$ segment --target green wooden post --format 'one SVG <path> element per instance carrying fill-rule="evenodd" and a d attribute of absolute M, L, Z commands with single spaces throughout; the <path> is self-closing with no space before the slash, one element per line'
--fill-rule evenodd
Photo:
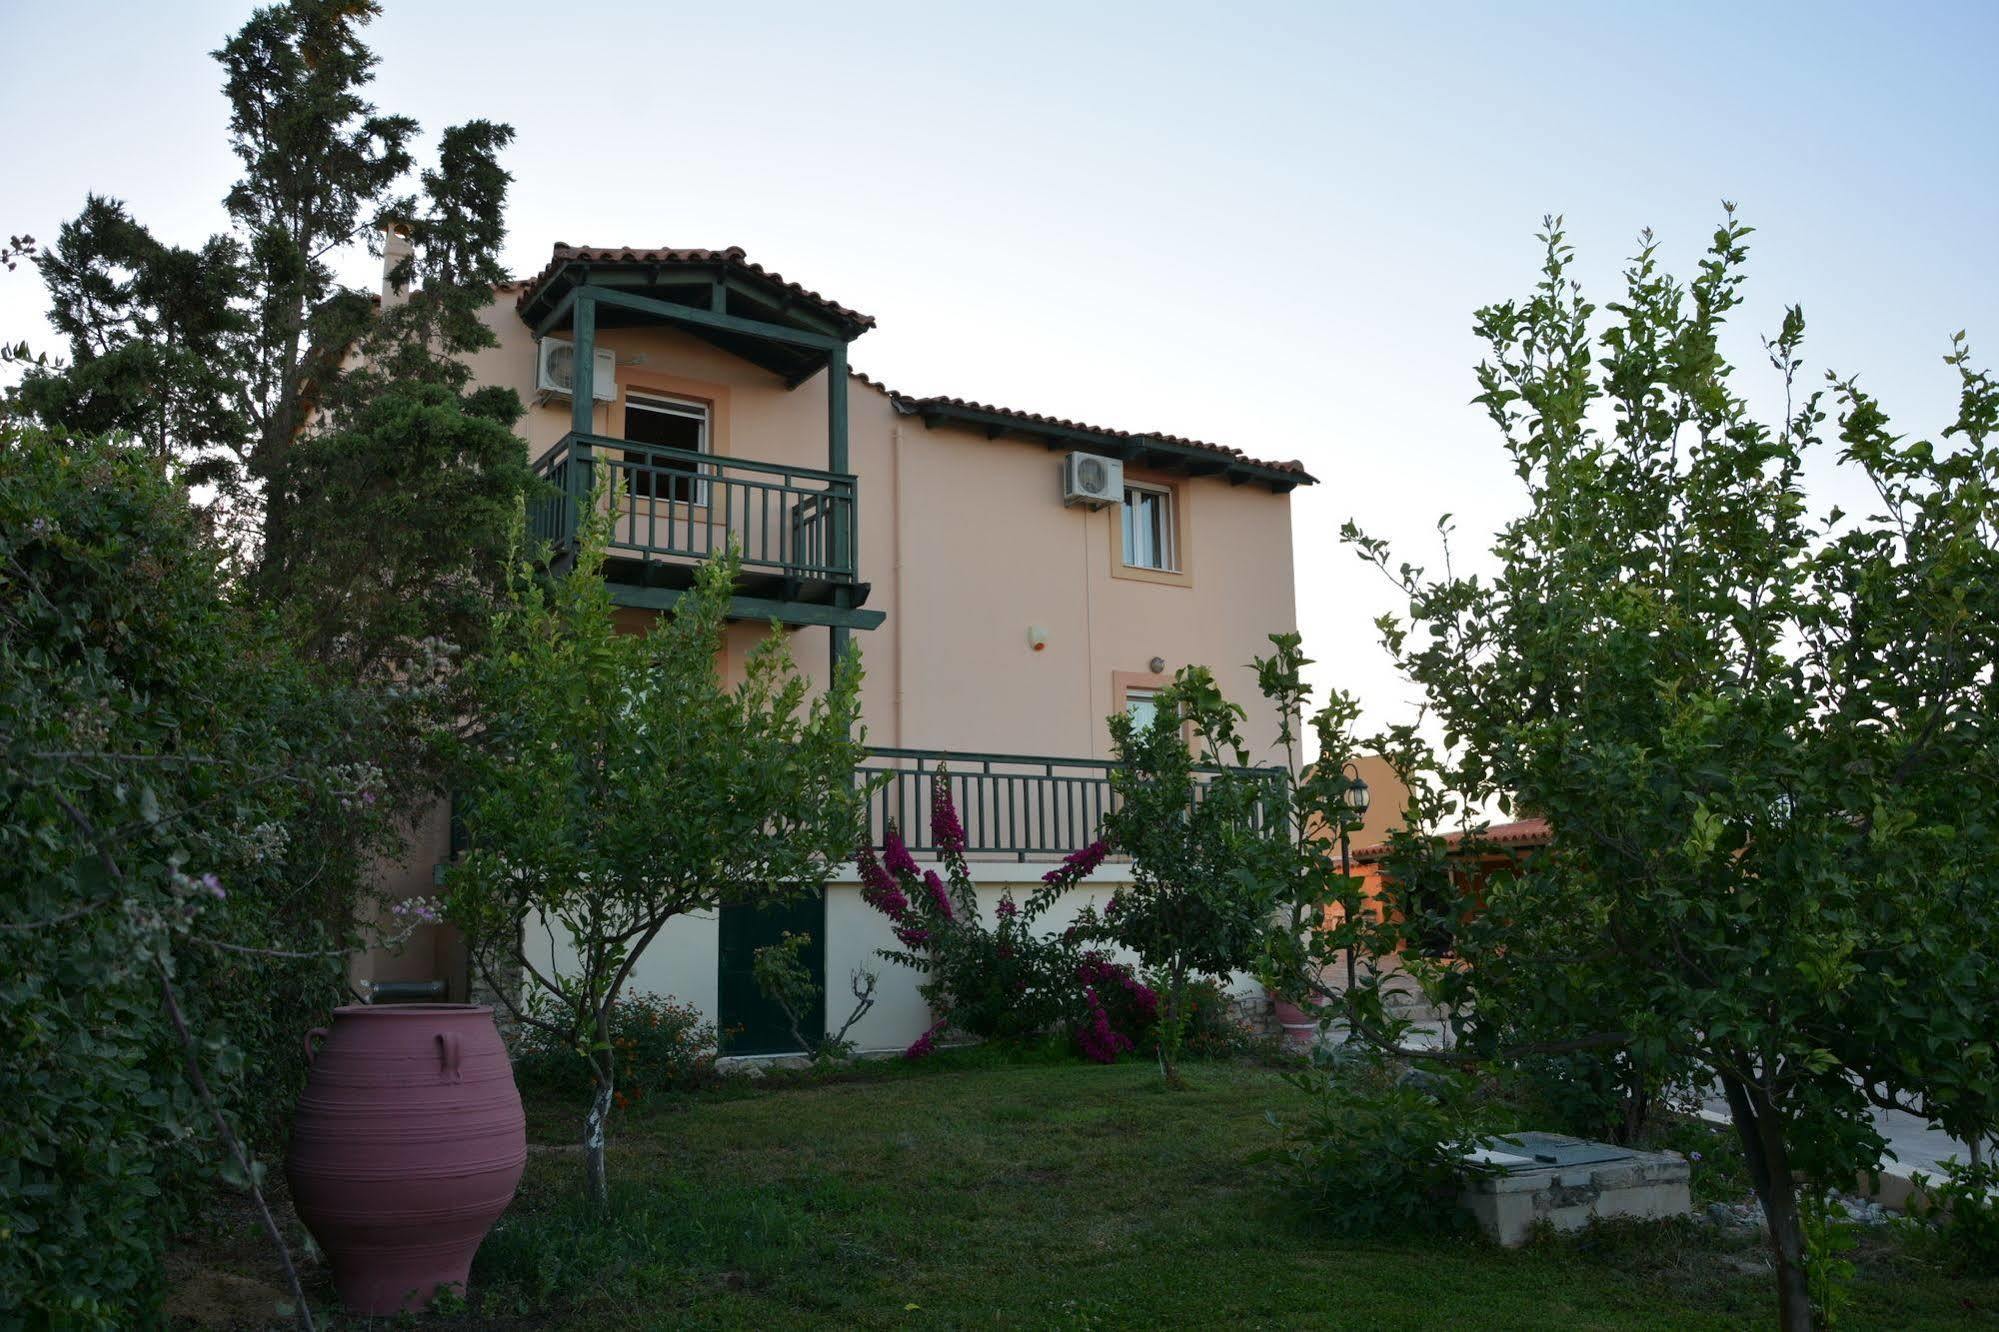
<path fill-rule="evenodd" d="M 844 477 L 850 473 L 849 444 L 848 372 L 845 343 L 836 343 L 829 351 L 827 372 L 828 430 L 828 471 Z M 853 523 L 848 504 L 834 504 L 831 510 L 828 550 L 842 561 L 850 575 L 857 575 L 857 541 L 852 537 Z M 829 633 L 829 665 L 836 670 L 848 643 L 848 629 L 834 626 Z"/>
<path fill-rule="evenodd" d="M 572 393 L 572 431 L 584 435 L 592 434 L 594 424 L 594 363 L 596 320 L 596 298 L 593 290 L 586 285 L 577 290 L 573 322 L 573 336 L 575 359 Z M 579 441 L 579 448 L 587 459 L 588 443 Z"/>
<path fill-rule="evenodd" d="M 573 536 L 580 536 L 584 507 L 590 502 L 594 485 L 593 453 L 590 439 L 594 425 L 594 386 L 596 303 L 593 289 L 584 284 L 575 291 L 572 333 L 575 359 L 572 386 L 572 440 L 569 460 L 570 518 Z"/>

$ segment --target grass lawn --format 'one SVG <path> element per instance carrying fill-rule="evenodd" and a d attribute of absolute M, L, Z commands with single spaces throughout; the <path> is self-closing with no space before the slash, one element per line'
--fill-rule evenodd
<path fill-rule="evenodd" d="M 1509 1252 L 1468 1240 L 1340 1241 L 1298 1216 L 1247 1157 L 1272 1139 L 1266 1111 L 1285 1112 L 1297 1094 L 1266 1070 L 1226 1064 L 1191 1065 L 1192 1091 L 1167 1094 L 1148 1065 L 1005 1064 L 947 1054 L 938 1068 L 885 1067 L 853 1080 L 708 1092 L 650 1104 L 615 1120 L 611 1161 L 616 1217 L 599 1227 L 580 1212 L 575 1109 L 543 1100 L 530 1102 L 531 1161 L 516 1204 L 484 1246 L 473 1272 L 473 1310 L 454 1322 L 483 1327 L 1164 1327 L 1739 1328 L 1773 1323 L 1773 1291 L 1756 1246 L 1692 1226 L 1620 1227 Z M 1860 1276 L 1844 1327 L 1999 1327 L 1999 1278 L 1952 1279 L 1886 1240 L 1859 1251 Z"/>

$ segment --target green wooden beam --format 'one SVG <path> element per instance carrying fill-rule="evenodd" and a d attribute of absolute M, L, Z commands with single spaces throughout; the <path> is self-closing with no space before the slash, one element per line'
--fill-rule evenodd
<path fill-rule="evenodd" d="M 780 289 L 758 286 L 739 277 L 724 277 L 727 287 L 790 318 L 795 318 L 820 331 L 837 335 L 841 330 L 840 324 L 798 304 Z"/>
<path fill-rule="evenodd" d="M 825 351 L 844 346 L 844 342 L 835 336 L 673 303 L 594 284 L 578 289 L 593 292 L 597 301 L 604 305 L 630 310 L 668 321 L 699 327 L 724 330 L 766 340 Z"/>
<path fill-rule="evenodd" d="M 574 291 L 574 365 L 572 389 L 572 429 L 581 434 L 591 434 L 594 427 L 594 362 L 597 296 L 592 288 L 585 286 Z M 583 458 L 587 463 L 588 445 L 586 440 L 580 444 Z"/>
<path fill-rule="evenodd" d="M 731 599 L 729 615 L 732 619 L 751 621 L 774 621 L 790 625 L 823 625 L 839 630 L 873 630 L 886 620 L 885 612 L 751 597 L 736 596 Z M 642 609 L 669 610 L 688 590 L 612 583 L 610 589 L 614 604 Z"/>
<path fill-rule="evenodd" d="M 573 288 L 563 295 L 555 304 L 535 325 L 534 336 L 538 340 L 548 335 L 562 320 L 568 316 L 575 303 L 577 291 Z"/>
<path fill-rule="evenodd" d="M 830 351 L 827 368 L 828 438 L 828 471 L 837 474 L 849 474 L 849 378 L 845 343 L 837 343 Z M 854 518 L 847 505 L 835 505 L 831 513 L 829 543 L 836 560 L 846 555 L 845 568 L 858 570 L 859 563 Z M 846 626 L 834 625 L 829 636 L 829 683 L 846 650 L 848 632 Z"/>

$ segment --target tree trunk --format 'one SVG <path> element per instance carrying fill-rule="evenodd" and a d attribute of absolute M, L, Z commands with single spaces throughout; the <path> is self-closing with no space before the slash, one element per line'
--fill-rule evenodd
<path fill-rule="evenodd" d="M 1802 1221 L 1797 1200 L 1797 1186 L 1790 1166 L 1781 1115 L 1766 1093 L 1752 1084 L 1724 1074 L 1721 1079 L 1733 1120 L 1769 1229 L 1771 1251 L 1776 1268 L 1779 1326 L 1785 1332 L 1811 1332 L 1813 1321 Z"/>
<path fill-rule="evenodd" d="M 598 1048 L 590 1056 L 594 1085 L 592 1101 L 584 1122 L 582 1149 L 586 1179 L 586 1193 L 591 1211 L 602 1218 L 609 1210 L 606 1156 L 607 1123 L 614 1101 L 615 1051 L 610 1047 L 608 1014 L 601 1009 L 596 1016 L 596 1041 Z"/>
<path fill-rule="evenodd" d="M 1161 1028 L 1160 1050 L 1162 1073 L 1168 1089 L 1181 1090 L 1185 1085 L 1178 1068 L 1179 1055 L 1184 1036 L 1185 1008 L 1185 971 L 1176 965 L 1169 973 L 1166 1019 Z"/>

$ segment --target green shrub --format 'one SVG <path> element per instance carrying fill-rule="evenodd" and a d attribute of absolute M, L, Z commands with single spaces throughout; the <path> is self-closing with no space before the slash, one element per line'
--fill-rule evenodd
<path fill-rule="evenodd" d="M 1369 1055 L 1339 1061 L 1332 1071 L 1314 1069 L 1284 1078 L 1307 1098 L 1303 1113 L 1287 1122 L 1277 1119 L 1281 1142 L 1255 1158 L 1274 1167 L 1282 1184 L 1311 1208 L 1316 1218 L 1337 1233 L 1349 1235 L 1405 1231 L 1446 1231 L 1468 1227 L 1471 1219 L 1455 1202 L 1469 1168 L 1464 1159 L 1495 1127 L 1492 1113 L 1471 1078 L 1457 1074 L 1398 1081 L 1398 1066 Z"/>
<path fill-rule="evenodd" d="M 617 1103 L 622 1107 L 641 1101 L 647 1094 L 697 1089 L 713 1081 L 718 1045 L 718 1033 L 693 1004 L 638 991 L 621 997 L 611 1009 L 610 1038 L 616 1057 Z M 589 1065 L 580 1053 L 541 1028 L 525 1024 L 514 1052 L 515 1075 L 521 1084 L 587 1096 L 593 1086 Z"/>
<path fill-rule="evenodd" d="M 245 607 L 186 497 L 138 447 L 0 428 L 0 718 L 0 858 L 9 878 L 0 902 L 0 1260 L 0 1326 L 129 1327 L 157 1322 L 162 1235 L 187 1221 L 215 1185 L 222 1159 L 211 1115 L 188 1087 L 181 1041 L 165 1013 L 163 983 L 171 976 L 205 1079 L 238 1137 L 269 1160 L 304 1077 L 297 1039 L 344 995 L 342 952 L 393 795 L 367 747 L 395 728 L 363 695 L 318 678 L 266 619 Z"/>
<path fill-rule="evenodd" d="M 1988 1160 L 1974 1166 L 1952 1159 L 1942 1163 L 1944 1177 L 1940 1182 L 1920 1173 L 1911 1177 L 1917 1192 L 1911 1206 L 1911 1215 L 1930 1224 L 1948 1262 L 1956 1270 L 1969 1273 L 1999 1271 L 1999 1165 Z"/>

